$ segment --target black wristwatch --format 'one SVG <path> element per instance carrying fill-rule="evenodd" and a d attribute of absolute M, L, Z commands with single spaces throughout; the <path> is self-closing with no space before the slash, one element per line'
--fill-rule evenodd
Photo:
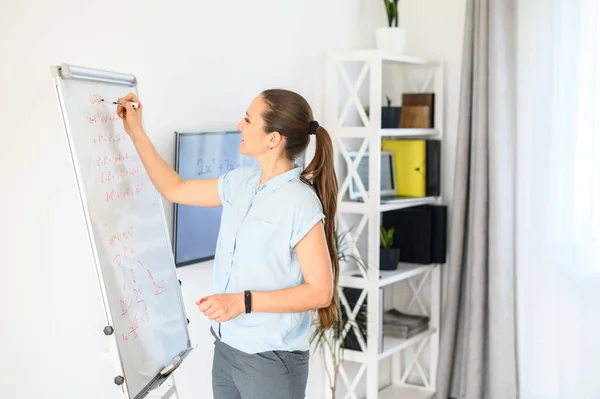
<path fill-rule="evenodd" d="M 247 291 L 244 291 L 245 310 L 245 313 L 251 313 L 251 293 L 249 290 L 245 290 Z"/>

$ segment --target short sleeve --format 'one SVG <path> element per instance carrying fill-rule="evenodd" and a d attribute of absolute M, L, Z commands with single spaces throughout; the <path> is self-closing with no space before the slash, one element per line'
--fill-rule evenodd
<path fill-rule="evenodd" d="M 218 191 L 220 199 L 222 204 L 225 204 L 227 200 L 226 200 L 229 196 L 232 177 L 234 170 L 227 172 L 219 177 L 218 182 Z"/>
<path fill-rule="evenodd" d="M 324 220 L 325 216 L 323 212 L 322 205 L 318 197 L 311 192 L 310 195 L 304 195 L 298 196 L 302 199 L 296 204 L 292 225 L 292 232 L 290 242 L 290 247 L 294 248 L 301 239 L 314 227 L 317 222 Z"/>
<path fill-rule="evenodd" d="M 235 192 L 236 188 L 240 186 L 248 177 L 253 171 L 250 167 L 240 167 L 227 172 L 219 177 L 218 182 L 218 193 L 222 204 L 225 204 L 227 202 L 231 203 L 231 199 L 235 196 Z"/>

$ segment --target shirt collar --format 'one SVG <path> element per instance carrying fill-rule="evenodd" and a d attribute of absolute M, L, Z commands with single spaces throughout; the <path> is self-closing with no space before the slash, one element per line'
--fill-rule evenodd
<path fill-rule="evenodd" d="M 259 190 L 267 190 L 271 192 L 276 190 L 282 186 L 286 183 L 300 176 L 302 171 L 302 167 L 296 167 L 277 176 L 276 176 L 260 186 Z M 253 185 L 256 189 L 261 177 L 261 171 L 259 167 L 258 172 L 254 174 L 253 178 L 249 180 L 249 183 Z"/>

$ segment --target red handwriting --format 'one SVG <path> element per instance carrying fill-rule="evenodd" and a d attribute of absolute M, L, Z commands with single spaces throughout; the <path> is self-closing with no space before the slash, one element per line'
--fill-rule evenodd
<path fill-rule="evenodd" d="M 149 321 L 149 318 L 148 311 L 146 303 L 144 303 L 144 309 L 141 313 L 141 322 L 144 323 Z"/>
<path fill-rule="evenodd" d="M 113 260 L 113 264 L 116 264 L 117 267 L 120 267 L 123 259 L 126 259 L 136 254 L 136 250 L 132 247 L 128 248 L 129 247 L 124 246 L 122 250 L 114 256 Z"/>
<path fill-rule="evenodd" d="M 126 291 L 127 289 L 127 277 L 126 268 L 124 268 L 122 269 L 123 273 L 123 291 Z M 120 267 L 120 257 L 118 261 Z"/>
<path fill-rule="evenodd" d="M 146 268 L 144 264 L 139 260 L 138 259 L 138 263 L 145 269 L 148 274 L 149 277 L 153 282 L 155 293 L 153 294 L 158 295 L 159 295 L 166 291 L 165 283 L 162 279 L 159 284 L 156 283 L 152 274 L 148 268 Z"/>
<path fill-rule="evenodd" d="M 104 227 L 108 226 L 108 224 L 110 224 L 114 219 L 115 221 L 116 217 L 112 219 L 111 219 L 107 222 L 104 224 Z"/>
<path fill-rule="evenodd" d="M 125 161 L 129 159 L 129 154 L 127 153 L 119 153 L 114 155 L 110 155 L 98 156 L 97 159 L 97 166 L 99 167 L 107 165 L 124 163 Z"/>
<path fill-rule="evenodd" d="M 132 321 L 130 326 L 129 328 L 129 332 L 134 334 L 134 339 L 137 338 L 138 335 L 136 331 L 139 327 L 139 323 L 136 315 Z"/>
<path fill-rule="evenodd" d="M 93 144 L 110 143 L 118 143 L 122 140 L 124 140 L 128 137 L 126 133 L 115 134 L 109 133 L 105 134 L 103 133 L 99 133 L 98 135 L 93 137 L 92 140 Z"/>
<path fill-rule="evenodd" d="M 91 116 L 88 116 L 88 120 L 90 124 L 103 123 L 101 124 L 112 123 L 116 121 L 120 119 L 119 118 L 116 114 L 109 114 L 97 112 Z"/>
<path fill-rule="evenodd" d="M 143 284 L 140 282 L 125 294 L 127 299 L 120 299 L 121 312 L 121 316 L 125 316 L 128 312 L 132 318 L 126 332 L 121 333 L 122 340 L 126 342 L 137 339 L 141 333 L 140 327 L 145 324 L 150 322 L 150 317 L 146 300 L 143 295 Z M 141 275 L 147 275 L 152 282 L 154 287 L 154 295 L 159 295 L 166 291 L 165 281 L 161 279 L 160 284 L 156 282 L 151 272 L 140 259 L 135 262 L 128 261 L 127 265 L 123 265 L 123 270 L 129 270 L 135 282 L 135 272 L 134 267 L 140 267 L 147 272 Z M 114 263 L 120 265 L 123 257 L 128 257 L 136 253 L 133 248 L 123 247 L 123 250 L 115 256 Z"/>
<path fill-rule="evenodd" d="M 114 256 L 112 260 L 112 264 L 122 270 L 123 276 L 123 291 L 127 291 L 127 264 L 131 265 L 131 262 L 127 263 L 123 263 L 127 259 L 135 255 L 136 251 L 134 247 L 123 246 Z M 133 234 L 133 229 L 131 226 L 130 229 L 123 232 L 118 232 L 112 235 L 112 236 L 109 240 L 111 246 L 115 246 L 116 241 L 120 241 L 125 234 L 128 237 Z"/>
<path fill-rule="evenodd" d="M 122 231 L 118 231 L 111 236 L 109 240 L 110 246 L 114 247 L 116 245 L 115 244 L 119 243 L 124 240 L 126 240 L 133 236 L 133 226 L 131 226 L 126 230 Z"/>
<path fill-rule="evenodd" d="M 139 296 L 143 293 L 142 284 L 139 284 L 138 289 L 134 288 L 133 291 L 135 298 L 138 303 L 144 301 L 139 299 Z"/>
<path fill-rule="evenodd" d="M 124 189 L 117 190 L 113 189 L 106 193 L 106 202 L 109 203 L 116 200 L 123 200 L 127 198 L 136 196 L 144 191 L 144 186 L 143 182 L 138 184 L 134 187 L 130 188 L 128 187 Z"/>
<path fill-rule="evenodd" d="M 118 171 L 101 172 L 100 179 L 102 183 L 109 182 L 113 180 L 117 180 L 118 181 L 123 180 L 130 176 L 134 176 L 139 174 L 139 168 L 132 168 L 130 169 L 126 169 Z"/>
<path fill-rule="evenodd" d="M 130 338 L 136 340 L 138 336 L 138 332 L 136 331 L 139 327 L 139 323 L 137 318 L 137 314 L 136 314 L 133 319 L 128 329 L 128 333 L 122 333 L 122 339 L 126 342 L 128 342 Z"/>
<path fill-rule="evenodd" d="M 91 93 L 89 95 L 90 102 L 93 104 L 97 104 L 96 103 L 102 102 L 102 98 L 100 95 Z"/>
<path fill-rule="evenodd" d="M 145 267 L 145 266 L 142 262 L 138 260 L 138 262 L 142 267 L 143 268 L 146 270 L 151 280 L 155 280 L 154 279 L 149 269 Z"/>
<path fill-rule="evenodd" d="M 131 306 L 131 296 L 128 296 L 128 298 L 126 301 L 122 300 L 120 300 L 121 310 L 122 311 L 121 315 L 125 315 L 130 308 Z"/>
<path fill-rule="evenodd" d="M 140 312 L 136 313 L 128 328 L 128 332 L 120 334 L 123 341 L 127 342 L 131 339 L 135 340 L 138 338 L 139 334 L 138 330 L 140 326 L 140 320 L 142 324 L 150 321 L 149 313 L 146 305 L 144 302 L 144 309 Z"/>
<path fill-rule="evenodd" d="M 160 284 L 157 285 L 155 281 L 154 283 L 155 295 L 159 295 L 166 291 L 164 280 L 161 280 Z"/>

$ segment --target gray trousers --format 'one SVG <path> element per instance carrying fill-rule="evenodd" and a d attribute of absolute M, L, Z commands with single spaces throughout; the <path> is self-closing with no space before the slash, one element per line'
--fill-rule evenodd
<path fill-rule="evenodd" d="M 248 354 L 238 350 L 222 342 L 211 328 L 211 331 L 215 337 L 215 344 L 212 373 L 212 383 L 214 399 L 301 399 L 305 398 L 309 366 L 309 351 L 271 351 L 254 354 Z"/>

